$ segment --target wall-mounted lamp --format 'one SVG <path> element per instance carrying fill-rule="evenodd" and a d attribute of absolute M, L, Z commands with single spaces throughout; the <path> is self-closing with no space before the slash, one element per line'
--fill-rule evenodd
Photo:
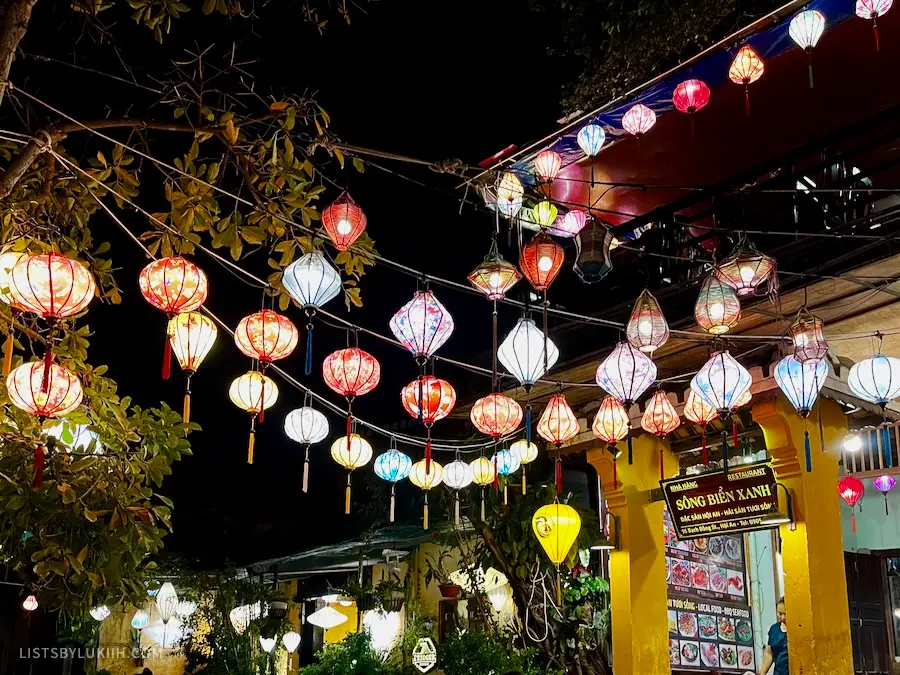
<path fill-rule="evenodd" d="M 618 518 L 613 514 L 609 514 L 610 532 L 610 536 L 608 537 L 601 533 L 600 537 L 590 546 L 590 550 L 594 551 L 609 550 L 613 550 L 618 548 Z"/>
<path fill-rule="evenodd" d="M 782 513 L 776 504 L 774 509 L 764 515 L 759 523 L 765 527 L 788 524 L 790 531 L 796 531 L 796 524 L 794 516 L 793 501 L 791 492 L 787 487 L 780 483 L 776 482 L 776 496 L 778 487 L 784 490 L 786 501 L 786 513 Z"/>

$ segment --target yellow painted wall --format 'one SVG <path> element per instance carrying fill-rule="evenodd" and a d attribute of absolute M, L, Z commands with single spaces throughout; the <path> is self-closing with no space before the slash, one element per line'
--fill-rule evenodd
<path fill-rule="evenodd" d="M 330 644 L 342 641 L 347 634 L 358 632 L 358 620 L 357 607 L 355 603 L 348 607 L 344 607 L 338 603 L 334 603 L 330 606 L 340 613 L 346 615 L 349 620 L 340 625 L 325 631 L 323 639 L 325 644 Z"/>
<path fill-rule="evenodd" d="M 108 670 L 114 675 L 132 675 L 145 667 L 150 668 L 155 675 L 183 675 L 185 660 L 178 648 L 164 649 L 155 643 L 146 635 L 142 635 L 141 644 L 142 649 L 151 651 L 149 657 L 144 659 L 143 666 L 137 666 L 131 655 L 133 646 L 132 631 L 130 621 L 137 608 L 129 606 L 124 610 L 115 608 L 109 617 L 101 623 L 100 638 L 103 658 L 98 659 L 97 668 Z M 155 604 L 150 602 L 143 608 L 150 612 L 151 624 L 159 619 Z"/>

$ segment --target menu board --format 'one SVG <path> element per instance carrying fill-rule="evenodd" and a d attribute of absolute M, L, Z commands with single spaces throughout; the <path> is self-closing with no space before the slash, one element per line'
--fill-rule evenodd
<path fill-rule="evenodd" d="M 753 643 L 752 613 L 747 599 L 747 582 L 743 539 L 741 535 L 723 535 L 679 541 L 669 511 L 664 509 L 668 602 L 669 645 L 670 661 L 673 671 L 716 670 L 722 673 L 757 672 Z"/>

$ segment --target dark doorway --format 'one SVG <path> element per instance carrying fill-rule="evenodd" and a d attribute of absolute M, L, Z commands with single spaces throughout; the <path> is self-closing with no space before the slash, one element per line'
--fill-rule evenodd
<path fill-rule="evenodd" d="M 887 614 L 886 569 L 885 558 L 875 555 L 845 552 L 845 560 L 850 616 L 850 626 L 853 652 L 854 672 L 863 675 L 889 675 L 891 671 L 890 662 L 890 649 L 886 618 Z"/>

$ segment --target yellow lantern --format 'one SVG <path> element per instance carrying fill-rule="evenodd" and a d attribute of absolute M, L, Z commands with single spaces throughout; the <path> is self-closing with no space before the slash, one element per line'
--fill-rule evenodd
<path fill-rule="evenodd" d="M 181 367 L 187 374 L 183 413 L 184 423 L 190 422 L 190 400 L 191 396 L 190 385 L 191 377 L 208 354 L 217 338 L 217 329 L 212 319 L 198 312 L 186 312 L 175 315 L 169 322 L 167 333 L 173 352 Z"/>
<path fill-rule="evenodd" d="M 521 206 L 521 201 L 524 194 L 524 189 L 522 184 L 518 177 L 512 172 L 506 172 L 502 176 L 497 189 L 497 199 L 498 207 L 504 215 L 510 213 L 514 204 L 518 202 Z"/>
<path fill-rule="evenodd" d="M 444 474 L 443 467 L 437 462 L 433 460 L 429 462 L 422 460 L 413 465 L 408 479 L 416 486 L 425 491 L 423 514 L 423 526 L 425 530 L 429 529 L 428 492 L 442 483 Z"/>
<path fill-rule="evenodd" d="M 581 518 L 575 509 L 568 505 L 555 502 L 537 509 L 532 520 L 532 527 L 536 537 L 550 559 L 557 567 L 557 601 L 561 604 L 561 591 L 558 567 L 566 558 L 572 546 L 577 539 L 581 528 Z"/>
<path fill-rule="evenodd" d="M 479 457 L 470 463 L 473 476 L 473 482 L 481 487 L 482 498 L 481 503 L 481 520 L 485 521 L 485 510 L 484 487 L 494 482 L 496 474 L 495 467 L 491 461 L 485 457 Z"/>
<path fill-rule="evenodd" d="M 522 493 L 524 496 L 527 492 L 526 469 L 526 465 L 532 462 L 538 457 L 539 451 L 536 444 L 525 439 L 521 439 L 510 445 L 510 451 L 516 454 L 519 458 L 522 468 Z"/>
<path fill-rule="evenodd" d="M 258 415 L 262 423 L 264 409 L 270 408 L 278 399 L 278 390 L 276 384 L 268 377 L 257 371 L 251 370 L 234 380 L 229 389 L 229 398 L 235 405 L 251 414 L 251 426 L 248 445 L 247 463 L 252 465 L 255 443 L 255 423 Z"/>
<path fill-rule="evenodd" d="M 532 210 L 533 217 L 535 221 L 540 227 L 545 229 L 550 227 L 556 221 L 558 214 L 558 210 L 551 202 L 544 200 L 535 205 Z"/>
<path fill-rule="evenodd" d="M 358 434 L 352 433 L 348 436 L 343 436 L 334 441 L 330 450 L 333 460 L 348 470 L 347 483 L 345 494 L 345 514 L 349 515 L 351 511 L 351 479 L 352 471 L 365 465 L 372 459 L 373 454 L 372 445 Z"/>
<path fill-rule="evenodd" d="M 9 291 L 10 282 L 9 278 L 12 267 L 26 254 L 21 252 L 9 251 L 0 254 L 0 302 L 10 305 L 11 308 L 20 309 L 13 299 Z M 14 345 L 14 335 L 12 326 L 11 324 L 4 345 L 4 355 L 2 375 L 5 379 L 9 374 L 11 368 Z"/>

